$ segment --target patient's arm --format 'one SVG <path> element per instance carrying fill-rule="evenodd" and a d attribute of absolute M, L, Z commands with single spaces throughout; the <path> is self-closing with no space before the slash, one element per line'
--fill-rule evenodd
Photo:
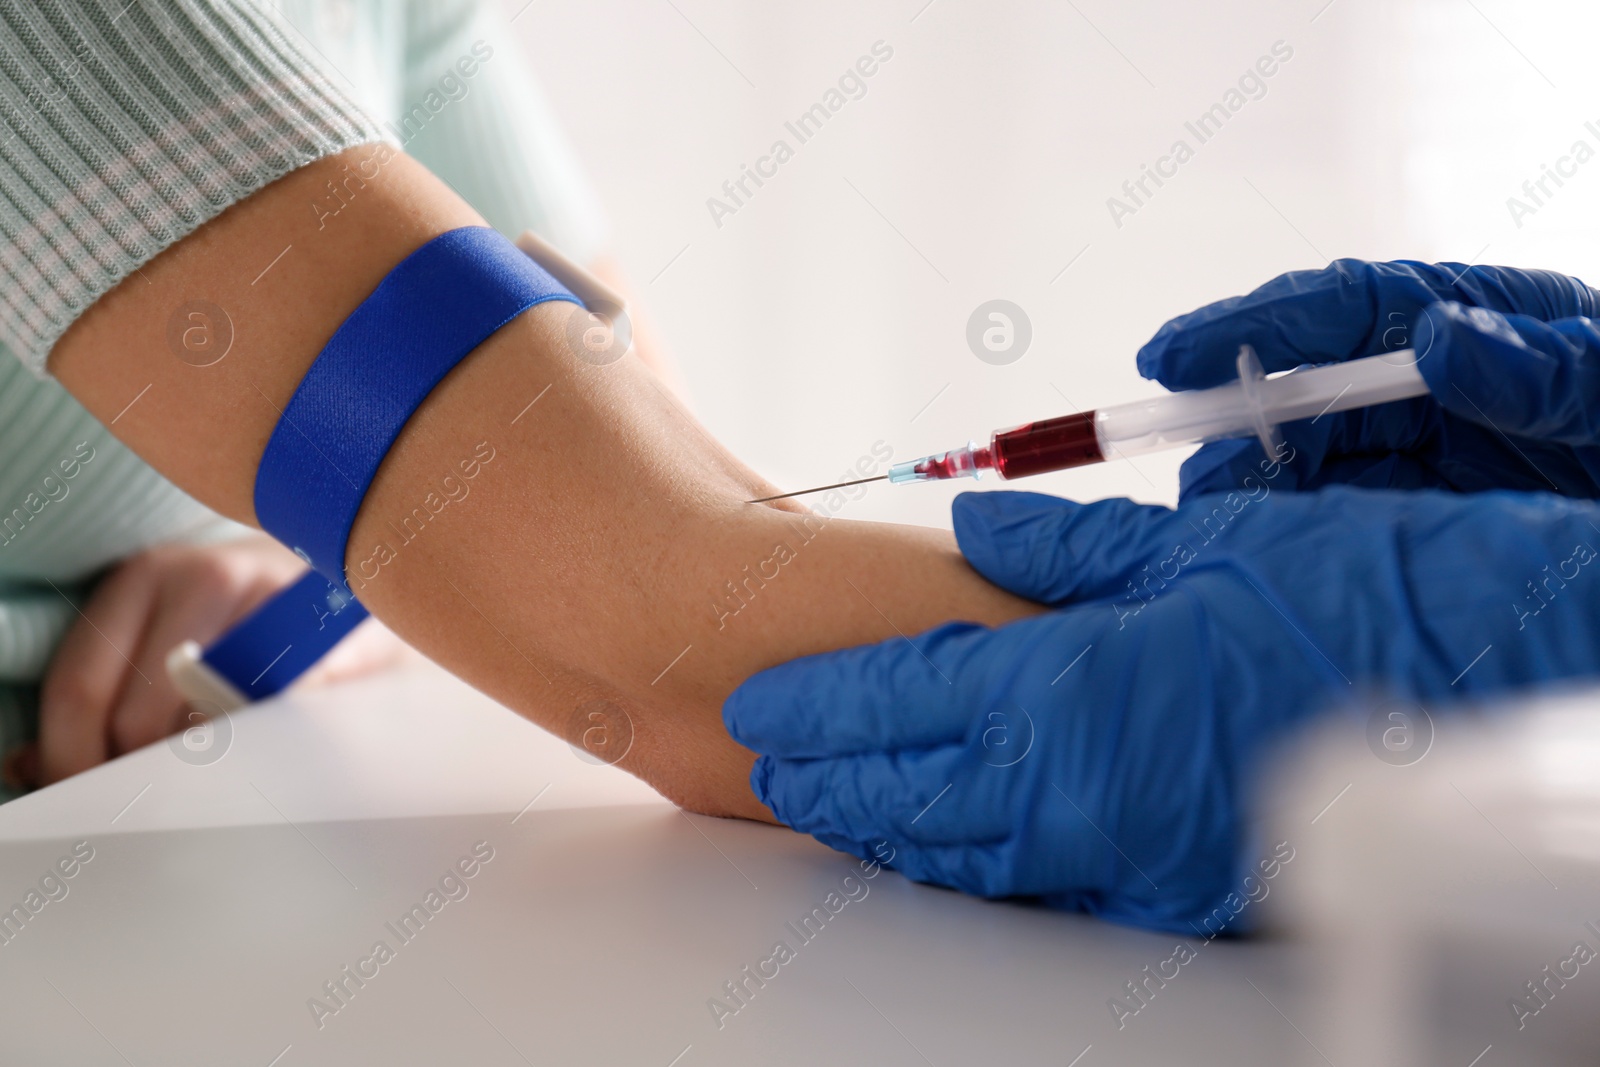
<path fill-rule="evenodd" d="M 726 736 L 719 717 L 722 700 L 750 673 L 796 656 L 919 630 L 954 617 L 995 624 L 1029 612 L 1030 606 L 990 587 L 964 564 L 947 534 L 916 528 L 804 518 L 802 509 L 743 503 L 774 490 L 720 448 L 635 359 L 597 367 L 571 356 L 564 337 L 568 304 L 548 302 L 506 325 L 447 377 L 411 420 L 379 472 L 355 525 L 346 561 L 359 597 L 394 630 L 462 678 L 574 742 L 588 725 L 581 709 L 600 699 L 626 711 L 635 735 L 622 765 L 691 810 L 767 818 L 746 782 L 753 756 Z M 52 350 L 50 370 L 127 444 L 196 497 L 235 519 L 253 523 L 252 490 L 258 460 L 283 405 L 332 332 L 399 260 L 439 232 L 481 222 L 473 211 L 417 164 L 397 153 L 336 217 L 320 220 L 311 206 L 343 164 L 387 149 L 369 146 L 304 167 L 230 209 L 129 277 L 82 316 Z M 168 349 L 168 317 L 195 298 L 225 308 L 235 334 L 229 355 L 215 366 L 195 367 Z M 403 536 L 401 522 L 451 475 L 470 492 Z M 730 616 L 729 581 L 745 589 L 743 608 Z M 458 464 L 477 457 L 476 477 L 462 481 Z M 612 716 L 609 737 L 613 750 L 625 733 Z"/>

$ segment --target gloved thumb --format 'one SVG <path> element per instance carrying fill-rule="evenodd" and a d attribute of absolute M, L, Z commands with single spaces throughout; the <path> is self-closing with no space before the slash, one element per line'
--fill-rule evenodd
<path fill-rule="evenodd" d="M 1449 301 L 1431 304 L 1418 319 L 1413 335 L 1419 368 L 1434 397 L 1454 415 L 1504 434 L 1575 446 L 1600 444 L 1600 333 L 1592 319 L 1577 317 L 1546 322 L 1520 314 L 1504 314 Z"/>
<path fill-rule="evenodd" d="M 953 523 L 960 549 L 974 569 L 991 582 L 1017 595 L 1053 606 L 1125 592 L 1127 583 L 1145 567 L 1169 555 L 1188 529 L 1174 512 L 1164 507 L 1138 504 L 1121 498 L 1082 504 L 1044 494 L 1006 491 L 965 493 L 957 497 L 952 507 Z"/>

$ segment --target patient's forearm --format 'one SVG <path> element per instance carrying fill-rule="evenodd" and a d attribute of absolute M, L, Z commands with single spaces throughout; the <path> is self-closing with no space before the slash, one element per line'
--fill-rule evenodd
<path fill-rule="evenodd" d="M 499 331 L 445 379 L 409 422 L 372 485 L 351 537 L 346 563 L 359 598 L 402 636 L 457 674 L 573 742 L 590 724 L 582 710 L 600 699 L 627 714 L 634 736 L 622 765 L 695 810 L 765 817 L 746 784 L 751 756 L 725 736 L 720 718 L 721 701 L 749 673 L 799 655 L 923 629 L 952 617 L 996 624 L 1030 610 L 971 573 L 944 534 L 911 528 L 806 519 L 797 511 L 742 503 L 768 487 L 708 438 L 636 359 L 597 367 L 570 354 L 565 331 L 571 304 L 538 305 Z M 260 454 L 284 404 L 332 332 L 401 258 L 439 232 L 481 222 L 474 212 L 416 164 L 397 154 L 335 218 L 319 220 L 309 206 L 345 162 L 372 156 L 374 145 L 304 168 L 223 214 L 128 279 L 77 321 L 52 352 L 52 372 L 128 444 L 193 495 L 241 521 L 254 522 L 251 492 Z M 169 349 L 169 318 L 195 299 L 223 307 L 231 321 L 232 349 L 222 362 L 198 368 Z M 624 738 L 615 712 L 608 712 L 612 747 Z"/>

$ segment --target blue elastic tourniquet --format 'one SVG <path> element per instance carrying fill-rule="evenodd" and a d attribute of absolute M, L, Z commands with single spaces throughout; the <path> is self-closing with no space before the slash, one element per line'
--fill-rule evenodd
<path fill-rule="evenodd" d="M 269 599 L 204 651 L 201 659 L 253 703 L 273 695 L 287 687 L 369 615 L 342 585 L 334 585 L 321 573 L 312 570 L 294 584 Z"/>
<path fill-rule="evenodd" d="M 393 443 L 417 407 L 456 364 L 502 326 L 532 306 L 550 300 L 578 301 L 572 294 L 498 232 L 484 227 L 465 227 L 435 237 L 398 264 L 335 333 L 306 374 L 271 435 L 258 470 L 254 503 L 261 527 L 307 559 L 315 570 L 344 588 L 344 556 L 349 535 L 367 489 Z"/>
<path fill-rule="evenodd" d="M 255 488 L 256 514 L 263 528 L 307 559 L 315 569 L 260 607 L 203 652 L 203 660 L 251 701 L 281 692 L 369 614 L 348 590 L 343 572 L 346 543 L 369 484 L 406 422 L 441 379 L 490 335 L 529 307 L 550 300 L 578 301 L 571 293 L 497 231 L 479 226 L 449 231 L 428 242 L 396 266 L 335 333 L 307 373 L 276 425 L 260 463 Z"/>

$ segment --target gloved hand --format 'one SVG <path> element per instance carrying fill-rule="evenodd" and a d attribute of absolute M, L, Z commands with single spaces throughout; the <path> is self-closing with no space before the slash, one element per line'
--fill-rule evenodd
<path fill-rule="evenodd" d="M 919 636 L 799 659 L 749 678 L 725 703 L 724 721 L 733 738 L 761 754 L 750 779 L 757 795 L 784 823 L 861 858 L 885 858 L 909 877 L 988 897 L 1023 895 L 1138 925 L 1193 934 L 1234 894 L 1248 894 L 1243 877 L 1268 854 L 1249 839 L 1244 810 L 1253 775 L 1271 741 L 1318 710 L 1375 694 L 1433 702 L 1600 670 L 1600 506 L 1547 494 L 1402 492 L 1333 487 L 1318 493 L 1279 493 L 1195 497 L 1175 510 L 1113 499 L 1084 505 L 1032 493 L 969 493 L 954 504 L 955 529 L 964 555 L 989 581 L 1058 610 L 994 629 L 954 622 Z"/>
<path fill-rule="evenodd" d="M 1549 491 L 1587 498 L 1600 497 L 1600 332 L 1592 322 L 1600 297 L 1582 281 L 1551 272 L 1487 266 L 1342 260 L 1323 270 L 1285 273 L 1246 296 L 1223 300 L 1167 322 L 1137 354 L 1140 372 L 1175 390 L 1213 386 L 1232 379 L 1239 344 L 1252 344 L 1268 373 L 1412 347 L 1433 395 L 1283 425 L 1283 436 L 1294 452 L 1288 463 L 1292 488 L 1307 489 L 1338 483 L 1390 488 L 1443 488 L 1466 492 L 1497 488 Z M 1226 441 L 1203 447 L 1184 465 L 1180 483 L 1183 495 L 1235 489 L 1264 457 L 1255 441 Z"/>

